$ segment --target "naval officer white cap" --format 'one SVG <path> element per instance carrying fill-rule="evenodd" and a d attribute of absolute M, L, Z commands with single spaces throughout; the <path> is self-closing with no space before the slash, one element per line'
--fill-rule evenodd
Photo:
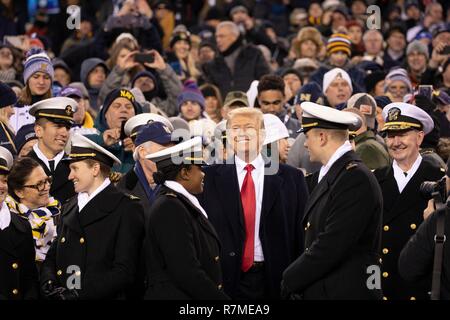
<path fill-rule="evenodd" d="M 311 102 L 304 102 L 300 104 L 303 111 L 302 116 L 302 128 L 298 131 L 305 132 L 313 128 L 332 129 L 356 131 L 362 126 L 362 119 L 358 115 L 348 112 L 338 110 Z"/>
<path fill-rule="evenodd" d="M 432 119 L 429 114 L 420 108 L 414 105 L 406 103 L 401 102 L 397 102 L 388 104 L 383 110 L 382 115 L 385 120 L 385 124 L 381 130 L 382 131 L 398 131 L 415 129 L 420 131 L 424 131 L 425 135 L 429 133 L 434 129 L 434 123 Z"/>

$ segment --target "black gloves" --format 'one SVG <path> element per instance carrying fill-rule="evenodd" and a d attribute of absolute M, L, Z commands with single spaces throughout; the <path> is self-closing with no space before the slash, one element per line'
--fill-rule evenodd
<path fill-rule="evenodd" d="M 42 293 L 46 300 L 78 300 L 79 296 L 78 292 L 74 289 L 68 289 L 63 287 L 57 286 L 50 280 L 44 283 L 41 288 Z"/>

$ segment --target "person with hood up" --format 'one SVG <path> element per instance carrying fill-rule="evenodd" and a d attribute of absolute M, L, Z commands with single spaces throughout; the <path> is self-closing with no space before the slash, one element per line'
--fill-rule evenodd
<path fill-rule="evenodd" d="M 81 66 L 80 77 L 81 82 L 85 85 L 88 91 L 90 100 L 90 105 L 95 111 L 99 111 L 100 104 L 98 102 L 98 97 L 102 86 L 106 78 L 108 71 L 109 71 L 105 63 L 102 59 L 96 58 L 90 58 L 85 60 L 84 60 Z"/>

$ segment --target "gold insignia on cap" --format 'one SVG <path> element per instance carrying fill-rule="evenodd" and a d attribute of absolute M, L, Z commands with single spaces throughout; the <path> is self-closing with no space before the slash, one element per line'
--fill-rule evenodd
<path fill-rule="evenodd" d="M 46 71 L 48 64 L 46 63 L 41 63 L 40 70 L 42 71 Z"/>
<path fill-rule="evenodd" d="M 311 94 L 307 93 L 303 93 L 301 94 L 300 95 L 300 100 L 303 101 L 311 101 Z"/>
<path fill-rule="evenodd" d="M 396 121 L 400 115 L 401 114 L 401 110 L 398 108 L 393 108 L 389 110 L 388 115 L 388 121 Z"/>
<path fill-rule="evenodd" d="M 73 110 L 71 105 L 67 105 L 65 109 L 65 111 L 67 115 L 71 115 L 73 114 Z"/>

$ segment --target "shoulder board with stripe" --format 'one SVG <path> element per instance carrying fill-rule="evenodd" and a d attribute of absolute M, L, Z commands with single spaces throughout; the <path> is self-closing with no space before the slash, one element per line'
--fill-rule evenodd
<path fill-rule="evenodd" d="M 358 165 L 355 163 L 350 163 L 346 166 L 346 170 L 350 170 L 357 167 Z"/>
<path fill-rule="evenodd" d="M 165 194 L 167 196 L 178 198 L 176 197 L 178 196 L 174 193 L 170 192 Z"/>
<path fill-rule="evenodd" d="M 127 197 L 132 200 L 140 200 L 140 198 L 131 194 L 126 194 Z"/>

